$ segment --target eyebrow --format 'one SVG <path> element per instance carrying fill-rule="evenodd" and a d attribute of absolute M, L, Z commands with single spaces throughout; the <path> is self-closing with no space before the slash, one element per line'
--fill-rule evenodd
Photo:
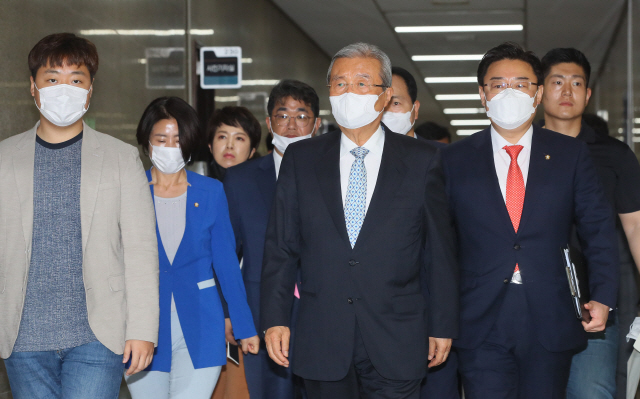
<path fill-rule="evenodd" d="M 490 78 L 490 80 L 505 80 L 508 78 L 500 77 L 494 77 Z M 528 77 L 515 77 L 512 79 L 531 79 Z"/>
<path fill-rule="evenodd" d="M 551 77 L 568 78 L 581 78 L 586 80 L 585 76 L 579 74 L 569 75 L 553 74 L 549 76 Z"/>
<path fill-rule="evenodd" d="M 305 108 L 301 107 L 296 109 L 297 112 L 304 112 L 309 113 L 309 111 Z M 276 112 L 283 111 L 289 111 L 289 109 L 285 107 L 281 107 L 277 109 Z"/>
<path fill-rule="evenodd" d="M 60 71 L 52 69 L 48 69 L 44 71 L 44 73 L 53 74 L 60 74 Z M 72 71 L 71 74 L 74 75 L 79 75 L 86 76 L 86 75 L 83 71 L 77 70 L 79 71 Z"/>

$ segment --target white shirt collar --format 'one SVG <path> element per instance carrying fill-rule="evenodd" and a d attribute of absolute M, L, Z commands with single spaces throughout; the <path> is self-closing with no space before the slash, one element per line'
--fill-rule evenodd
<path fill-rule="evenodd" d="M 492 146 L 494 153 L 499 152 L 503 149 L 504 146 L 509 146 L 514 145 L 510 143 L 495 130 L 493 126 L 490 127 Z M 530 126 L 527 131 L 516 144 L 524 146 L 523 151 L 530 151 L 531 147 L 532 140 L 533 126 Z"/>
<path fill-rule="evenodd" d="M 283 157 L 279 155 L 275 149 L 275 147 L 272 151 L 273 156 L 274 160 L 276 176 L 276 179 L 278 179 L 279 175 L 279 171 L 282 160 Z"/>
<path fill-rule="evenodd" d="M 384 132 L 380 124 L 378 128 L 365 144 L 361 146 L 365 148 L 371 153 L 375 153 L 381 156 L 383 150 L 385 138 Z M 342 132 L 341 139 L 340 157 L 347 155 L 353 156 L 350 151 L 358 147 L 356 144 L 343 133 Z"/>

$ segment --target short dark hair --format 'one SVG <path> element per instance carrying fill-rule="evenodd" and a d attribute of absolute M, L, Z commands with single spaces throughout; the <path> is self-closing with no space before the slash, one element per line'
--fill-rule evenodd
<path fill-rule="evenodd" d="M 136 135 L 138 144 L 142 146 L 144 153 L 148 156 L 148 149 L 151 133 L 155 124 L 164 119 L 175 119 L 178 125 L 180 146 L 183 158 L 186 162 L 191 163 L 192 154 L 196 153 L 201 146 L 200 126 L 198 116 L 195 110 L 185 101 L 177 97 L 161 97 L 152 101 L 147 107 L 143 113 L 138 125 Z"/>
<path fill-rule="evenodd" d="M 272 89 L 268 100 L 267 107 L 268 115 L 272 117 L 272 112 L 276 104 L 282 101 L 288 97 L 290 97 L 297 101 L 301 101 L 310 107 L 313 114 L 316 119 L 319 115 L 319 98 L 315 90 L 309 85 L 300 81 L 291 79 L 287 79 L 281 81 Z"/>
<path fill-rule="evenodd" d="M 590 78 L 591 68 L 589 61 L 582 52 L 574 48 L 554 48 L 545 54 L 541 61 L 543 70 L 543 78 L 545 79 L 549 74 L 552 67 L 561 63 L 574 63 L 581 67 L 585 73 L 586 85 L 588 87 Z"/>
<path fill-rule="evenodd" d="M 426 122 L 416 127 L 414 133 L 428 140 L 440 140 L 448 137 L 451 142 L 451 134 L 447 128 L 437 124 L 433 122 Z"/>
<path fill-rule="evenodd" d="M 247 134 L 249 136 L 251 149 L 257 149 L 261 139 L 261 127 L 259 122 L 251 112 L 246 107 L 236 106 L 228 106 L 215 110 L 207 126 L 207 141 L 210 145 L 213 141 L 216 130 L 223 124 L 242 128 Z"/>
<path fill-rule="evenodd" d="M 99 60 L 98 53 L 95 45 L 87 39 L 79 37 L 72 33 L 59 33 L 49 35 L 40 40 L 31 50 L 28 57 L 28 63 L 31 74 L 34 79 L 39 68 L 49 65 L 53 67 L 59 67 L 67 65 L 71 65 L 86 66 L 89 71 L 91 79 L 93 79 L 98 70 Z"/>
<path fill-rule="evenodd" d="M 394 66 L 392 69 L 392 75 L 396 75 L 403 79 L 407 87 L 412 103 L 415 103 L 417 99 L 417 84 L 415 79 L 412 74 L 403 68 Z"/>
<path fill-rule="evenodd" d="M 506 42 L 491 49 L 485 53 L 478 67 L 477 74 L 477 78 L 479 86 L 484 86 L 484 79 L 490 65 L 495 62 L 507 59 L 510 60 L 519 60 L 528 63 L 532 68 L 536 76 L 537 82 L 533 82 L 542 85 L 544 80 L 542 70 L 542 65 L 538 57 L 531 51 L 525 51 L 519 44 L 512 42 Z"/>

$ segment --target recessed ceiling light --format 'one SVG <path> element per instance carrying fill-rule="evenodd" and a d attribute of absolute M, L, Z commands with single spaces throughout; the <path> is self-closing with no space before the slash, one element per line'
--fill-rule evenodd
<path fill-rule="evenodd" d="M 423 80 L 427 83 L 477 83 L 477 78 L 472 76 L 464 76 L 462 77 L 428 77 Z"/>
<path fill-rule="evenodd" d="M 277 79 L 258 79 L 256 80 L 242 80 L 242 86 L 272 86 L 277 84 L 281 81 Z"/>
<path fill-rule="evenodd" d="M 480 95 L 476 93 L 477 94 L 444 94 L 436 95 L 435 98 L 436 100 L 441 101 L 464 100 L 480 100 Z"/>
<path fill-rule="evenodd" d="M 483 108 L 446 108 L 443 110 L 444 114 L 477 114 L 484 113 L 487 111 Z"/>
<path fill-rule="evenodd" d="M 396 27 L 395 31 L 399 33 L 423 33 L 446 32 L 490 32 L 513 31 L 523 31 L 523 25 L 518 24 L 516 25 L 465 25 L 443 26 L 410 26 Z"/>
<path fill-rule="evenodd" d="M 78 32 L 82 35 L 89 36 L 117 35 L 132 36 L 181 36 L 185 35 L 185 29 L 168 29 L 164 30 L 150 29 L 135 29 L 131 30 L 125 29 L 91 29 L 89 30 L 81 30 Z M 190 35 L 214 35 L 214 30 L 212 29 L 190 29 Z"/>
<path fill-rule="evenodd" d="M 462 130 L 457 130 L 456 133 L 459 136 L 464 136 L 471 135 L 478 132 L 480 130 L 470 129 L 460 129 Z"/>
<path fill-rule="evenodd" d="M 238 96 L 215 96 L 214 98 L 216 102 L 238 102 L 240 99 L 240 97 Z"/>
<path fill-rule="evenodd" d="M 462 120 L 453 120 L 449 123 L 453 126 L 475 126 L 490 125 L 491 123 L 489 119 L 466 119 Z"/>
<path fill-rule="evenodd" d="M 412 56 L 412 61 L 474 61 L 481 60 L 484 54 L 470 54 L 466 55 L 462 54 L 463 55 L 418 55 Z"/>

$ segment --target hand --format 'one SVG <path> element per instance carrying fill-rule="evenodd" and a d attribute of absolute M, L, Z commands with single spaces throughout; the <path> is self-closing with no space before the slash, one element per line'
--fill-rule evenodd
<path fill-rule="evenodd" d="M 229 318 L 225 318 L 225 336 L 226 342 L 237 346 L 237 343 L 234 336 L 233 329 L 231 322 Z"/>
<path fill-rule="evenodd" d="M 259 350 L 260 342 L 260 338 L 256 335 L 254 336 L 249 338 L 243 339 L 240 340 L 241 348 L 244 355 L 247 355 L 248 353 L 249 352 L 253 354 L 257 354 Z"/>
<path fill-rule="evenodd" d="M 280 366 L 289 367 L 289 360 L 287 359 L 289 354 L 290 328 L 282 326 L 276 326 L 268 329 L 265 335 L 265 341 L 268 353 L 271 359 Z"/>
<path fill-rule="evenodd" d="M 452 344 L 452 339 L 446 338 L 439 338 L 429 337 L 429 351 L 428 360 L 430 360 L 428 367 L 431 368 L 439 365 L 445 362 L 450 352 Z"/>
<path fill-rule="evenodd" d="M 131 364 L 126 373 L 127 377 L 133 375 L 147 368 L 153 359 L 154 349 L 154 344 L 151 342 L 139 340 L 127 340 L 125 346 L 123 358 L 123 363 L 127 363 L 131 357 Z"/>
<path fill-rule="evenodd" d="M 600 303 L 595 301 L 591 301 L 584 305 L 584 306 L 589 312 L 591 316 L 592 320 L 588 323 L 583 321 L 582 324 L 586 332 L 599 332 L 605 329 L 609 314 L 609 306 Z"/>

